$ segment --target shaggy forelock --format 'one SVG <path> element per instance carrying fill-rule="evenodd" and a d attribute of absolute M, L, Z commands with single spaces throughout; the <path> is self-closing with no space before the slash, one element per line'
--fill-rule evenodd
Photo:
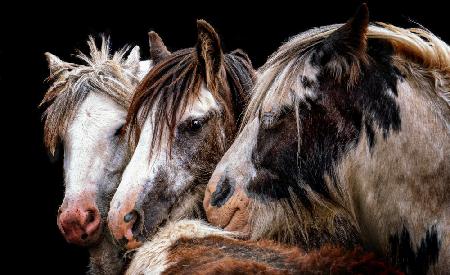
<path fill-rule="evenodd" d="M 154 116 L 153 127 L 155 133 L 152 138 L 152 144 L 159 146 L 165 129 L 168 128 L 169 141 L 174 139 L 177 116 L 184 113 L 190 101 L 199 97 L 201 85 L 204 82 L 214 98 L 221 106 L 229 123 L 235 119 L 233 113 L 241 113 L 238 109 L 247 98 L 248 93 L 253 85 L 254 77 L 254 71 L 250 62 L 237 51 L 224 55 L 223 67 L 218 79 L 206 79 L 203 66 L 194 48 L 187 48 L 175 52 L 154 67 L 136 89 L 127 117 L 127 127 L 129 136 L 130 148 L 136 146 L 144 123 L 149 116 Z M 229 103 L 230 99 L 234 101 Z"/>
<path fill-rule="evenodd" d="M 67 130 L 79 107 L 89 93 L 97 93 L 106 95 L 126 110 L 129 106 L 133 89 L 138 82 L 137 74 L 137 70 L 126 70 L 127 65 L 124 57 L 130 47 L 125 47 L 111 55 L 109 44 L 109 38 L 102 36 L 101 48 L 97 48 L 93 37 L 89 37 L 88 44 L 90 51 L 89 56 L 79 51 L 76 56 L 86 64 L 84 65 L 66 63 L 57 70 L 52 72 L 48 79 L 52 83 L 39 106 L 48 105 L 43 115 L 45 120 L 44 131 L 44 140 L 46 146 L 53 155 L 58 142 Z"/>

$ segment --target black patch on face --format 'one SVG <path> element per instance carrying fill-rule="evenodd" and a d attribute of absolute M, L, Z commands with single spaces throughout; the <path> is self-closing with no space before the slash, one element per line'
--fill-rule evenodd
<path fill-rule="evenodd" d="M 294 112 L 292 111 L 281 118 L 274 124 L 268 127 L 261 127 L 258 137 L 257 148 L 253 152 L 252 157 L 253 163 L 257 171 L 256 177 L 251 181 L 247 187 L 247 192 L 250 197 L 260 199 L 274 199 L 289 198 L 289 189 L 294 189 L 297 195 L 306 197 L 303 190 L 296 184 L 297 174 L 297 163 L 296 159 L 297 153 L 297 133 Z"/>
<path fill-rule="evenodd" d="M 352 88 L 348 88 L 346 81 L 337 81 L 323 68 L 331 58 L 337 58 L 328 54 L 326 49 L 318 48 L 312 56 L 312 65 L 317 67 L 319 72 L 316 83 L 305 81 L 304 85 L 313 87 L 315 98 L 307 97 L 304 101 L 299 103 L 300 137 L 300 149 L 298 153 L 298 134 L 295 113 L 290 111 L 287 116 L 278 117 L 278 121 L 271 127 L 260 127 L 257 139 L 257 144 L 252 156 L 253 162 L 257 170 L 257 174 L 247 187 L 248 196 L 262 200 L 275 200 L 289 197 L 292 191 L 306 207 L 311 206 L 305 190 L 307 186 L 325 199 L 331 199 L 330 193 L 324 179 L 325 174 L 329 176 L 334 184 L 338 184 L 335 170 L 335 166 L 346 153 L 357 145 L 364 128 L 370 149 L 374 147 L 376 141 L 374 127 L 380 128 L 383 132 L 383 138 L 387 137 L 391 131 L 399 131 L 401 127 L 399 108 L 395 100 L 398 93 L 396 87 L 399 77 L 398 71 L 391 63 L 392 46 L 377 39 L 369 39 L 368 46 L 369 64 L 361 63 L 361 69 L 358 82 Z M 353 62 L 349 58 L 346 62 Z"/>
<path fill-rule="evenodd" d="M 360 108 L 360 111 L 370 115 L 374 118 L 367 123 L 375 123 L 378 127 L 382 129 L 384 138 L 388 136 L 390 130 L 399 131 L 401 127 L 401 121 L 398 106 L 388 91 L 391 91 L 394 96 L 398 96 L 397 85 L 397 79 L 403 80 L 403 77 L 392 63 L 392 58 L 393 50 L 392 45 L 385 41 L 378 39 L 368 39 L 367 54 L 369 57 L 369 64 L 365 64 L 361 63 L 361 69 L 358 82 L 353 89 L 347 90 L 346 87 L 349 76 L 342 76 L 340 83 L 335 81 L 333 75 L 323 67 L 332 59 L 340 59 L 350 64 L 354 62 L 349 54 L 340 54 L 337 58 L 336 53 L 339 49 L 330 50 L 330 45 L 326 43 L 317 49 L 313 54 L 311 60 L 311 64 L 319 69 L 318 81 L 321 87 L 318 90 L 322 93 L 327 93 L 327 89 L 342 89 L 342 92 L 347 94 L 348 99 L 343 107 L 347 108 L 351 105 L 356 108 Z"/>
<path fill-rule="evenodd" d="M 109 210 L 111 201 L 116 191 L 122 177 L 123 172 L 127 164 L 125 151 L 127 150 L 126 143 L 121 141 L 117 138 L 115 139 L 116 144 L 110 146 L 116 150 L 111 154 L 112 157 L 107 164 L 108 168 L 104 174 L 102 180 L 97 183 L 96 202 L 99 212 L 102 218 L 102 220 L 106 220 Z M 121 159 L 117 159 L 120 155 Z"/>
<path fill-rule="evenodd" d="M 341 92 L 334 90 L 327 93 L 336 102 L 331 102 L 323 96 L 313 99 L 307 98 L 305 102 L 301 102 L 299 108 L 299 115 L 301 122 L 301 143 L 300 150 L 298 154 L 298 133 L 294 111 L 271 128 L 260 128 L 256 148 L 253 154 L 253 162 L 257 170 L 257 175 L 250 183 L 247 189 L 250 196 L 262 199 L 274 199 L 289 198 L 292 191 L 307 208 L 311 203 L 307 197 L 305 189 L 308 185 L 312 190 L 330 200 L 329 190 L 324 181 L 325 173 L 334 178 L 334 165 L 340 156 L 356 143 L 362 123 L 362 114 L 351 108 L 337 108 L 346 101 Z"/>
<path fill-rule="evenodd" d="M 427 274 L 430 267 L 438 261 L 440 247 L 440 243 L 435 224 L 427 230 L 425 237 L 420 241 L 420 246 L 413 250 L 410 234 L 407 228 L 403 227 L 401 233 L 394 234 L 389 237 L 390 251 L 390 258 L 393 264 L 399 267 L 400 269 L 408 274 Z"/>

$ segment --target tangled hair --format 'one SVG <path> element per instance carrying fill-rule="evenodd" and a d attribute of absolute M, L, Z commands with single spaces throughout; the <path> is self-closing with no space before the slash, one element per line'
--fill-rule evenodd
<path fill-rule="evenodd" d="M 97 48 L 93 37 L 89 37 L 88 44 L 90 51 L 89 56 L 79 51 L 76 56 L 87 65 L 80 65 L 61 61 L 56 56 L 46 53 L 50 68 L 51 73 L 48 79 L 52 84 L 48 90 L 39 106 L 47 105 L 46 109 L 42 117 L 45 119 L 44 130 L 44 141 L 51 154 L 54 154 L 57 145 L 61 137 L 65 134 L 79 107 L 89 93 L 99 93 L 107 96 L 126 110 L 129 106 L 132 92 L 138 82 L 139 48 L 135 47 L 126 59 L 125 56 L 130 47 L 126 47 L 116 52 L 111 56 L 109 44 L 109 38 L 102 36 L 101 48 Z"/>

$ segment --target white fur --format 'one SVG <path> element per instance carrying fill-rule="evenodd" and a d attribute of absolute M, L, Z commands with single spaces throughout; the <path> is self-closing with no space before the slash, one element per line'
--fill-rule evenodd
<path fill-rule="evenodd" d="M 83 102 L 79 108 L 78 112 L 69 126 L 67 132 L 63 138 L 64 146 L 64 165 L 66 189 L 65 196 L 66 203 L 76 200 L 82 195 L 87 192 L 96 193 L 100 181 L 105 179 L 106 173 L 113 173 L 122 168 L 125 160 L 125 151 L 117 152 L 119 146 L 117 137 L 114 137 L 115 132 L 125 123 L 127 111 L 119 105 L 111 98 L 103 94 L 94 93 L 90 93 Z M 141 79 L 151 66 L 151 61 L 141 61 L 139 64 L 139 74 L 138 78 Z"/>
<path fill-rule="evenodd" d="M 84 191 L 91 189 L 95 189 L 99 180 L 101 180 L 109 162 L 116 150 L 117 144 L 111 141 L 116 130 L 122 126 L 125 122 L 127 112 L 116 103 L 105 95 L 97 94 L 89 94 L 80 107 L 78 112 L 68 130 L 64 140 L 64 164 L 66 188 L 66 198 L 81 196 Z"/>
<path fill-rule="evenodd" d="M 139 62 L 139 66 L 137 76 L 139 80 L 142 80 L 145 76 L 150 70 L 154 65 L 152 61 L 153 60 L 144 60 L 146 61 L 141 61 Z"/>
<path fill-rule="evenodd" d="M 213 110 L 218 110 L 219 106 L 214 98 L 212 94 L 207 88 L 205 84 L 203 83 L 200 89 L 200 94 L 198 98 L 193 98 L 193 102 L 191 101 L 188 106 L 187 109 L 181 117 L 180 121 L 184 121 L 186 118 L 191 117 L 200 117 L 207 113 L 208 111 Z"/>
<path fill-rule="evenodd" d="M 230 232 L 224 231 L 198 220 L 180 220 L 182 221 L 173 222 L 160 229 L 160 230 L 151 241 L 146 242 L 142 247 L 138 248 L 126 272 L 127 275 L 146 274 L 146 275 L 161 274 L 169 265 L 167 258 L 170 251 L 167 250 L 181 237 L 196 238 L 200 238 L 208 236 L 220 236 L 228 238 L 232 238 L 236 235 Z"/>

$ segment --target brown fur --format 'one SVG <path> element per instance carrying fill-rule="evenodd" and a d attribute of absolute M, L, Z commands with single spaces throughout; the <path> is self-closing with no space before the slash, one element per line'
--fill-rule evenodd
<path fill-rule="evenodd" d="M 338 247 L 324 246 L 317 250 L 306 253 L 297 248 L 278 244 L 265 240 L 257 242 L 236 240 L 217 236 L 210 236 L 205 238 L 193 239 L 184 237 L 176 241 L 170 248 L 168 255 L 168 268 L 162 274 L 402 274 L 378 259 L 371 253 L 364 252 L 360 247 L 349 251 Z"/>

